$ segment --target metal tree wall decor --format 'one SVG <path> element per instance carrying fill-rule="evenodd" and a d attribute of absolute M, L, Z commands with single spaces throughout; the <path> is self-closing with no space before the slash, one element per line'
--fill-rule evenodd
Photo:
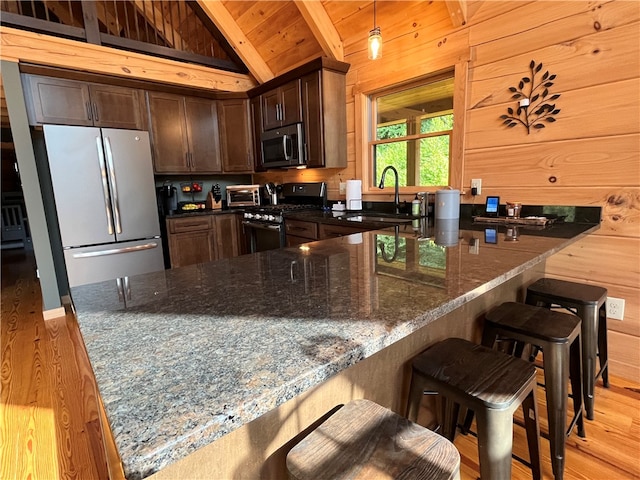
<path fill-rule="evenodd" d="M 510 87 L 509 91 L 513 94 L 511 99 L 519 100 L 517 109 L 507 108 L 508 114 L 499 116 L 508 129 L 520 124 L 527 128 L 527 133 L 530 133 L 531 128 L 538 129 L 545 128 L 545 123 L 552 123 L 556 121 L 555 117 L 560 111 L 553 102 L 560 97 L 560 93 L 549 96 L 549 88 L 553 86 L 556 75 L 547 71 L 538 78 L 536 78 L 544 68 L 542 63 L 537 64 L 533 59 L 529 66 L 531 73 L 530 77 L 526 76 L 522 78 L 517 87 Z"/>

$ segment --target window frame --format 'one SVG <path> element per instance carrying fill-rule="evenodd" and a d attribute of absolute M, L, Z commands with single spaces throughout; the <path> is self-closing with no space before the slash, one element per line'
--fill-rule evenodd
<path fill-rule="evenodd" d="M 356 133 L 356 158 L 360 159 L 358 172 L 363 181 L 363 195 L 372 196 L 386 196 L 393 195 L 394 186 L 387 183 L 384 190 L 379 189 L 374 181 L 373 146 L 371 135 L 374 130 L 371 127 L 376 121 L 371 99 L 375 95 L 390 93 L 421 82 L 425 83 L 444 78 L 453 74 L 454 80 L 453 106 L 454 124 L 450 144 L 449 187 L 462 190 L 462 178 L 464 163 L 464 140 L 466 109 L 466 90 L 468 70 L 468 62 L 460 62 L 451 67 L 418 77 L 413 78 L 391 85 L 380 85 L 354 94 Z M 407 195 L 425 191 L 435 191 L 438 187 L 414 186 L 400 187 L 400 194 Z"/>

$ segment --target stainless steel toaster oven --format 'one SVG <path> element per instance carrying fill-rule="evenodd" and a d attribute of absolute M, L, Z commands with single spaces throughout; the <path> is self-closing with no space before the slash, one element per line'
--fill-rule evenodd
<path fill-rule="evenodd" d="M 260 185 L 235 185 L 226 187 L 227 203 L 228 207 L 255 206 L 260 205 Z"/>

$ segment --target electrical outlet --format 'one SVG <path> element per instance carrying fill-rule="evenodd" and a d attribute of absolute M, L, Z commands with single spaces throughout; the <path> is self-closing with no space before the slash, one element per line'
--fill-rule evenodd
<path fill-rule="evenodd" d="M 481 193 L 481 187 L 482 183 L 481 179 L 472 179 L 471 182 L 471 188 L 476 188 L 477 190 L 477 195 L 480 195 Z"/>
<path fill-rule="evenodd" d="M 346 194 L 346 182 L 340 182 L 339 185 L 339 193 L 342 195 Z"/>
<path fill-rule="evenodd" d="M 606 303 L 607 315 L 608 318 L 618 320 L 623 320 L 625 304 L 625 300 L 613 297 L 607 297 Z"/>

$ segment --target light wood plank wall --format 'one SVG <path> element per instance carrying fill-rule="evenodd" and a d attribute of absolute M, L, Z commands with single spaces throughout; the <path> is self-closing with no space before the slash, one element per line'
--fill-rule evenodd
<path fill-rule="evenodd" d="M 624 321 L 608 320 L 610 369 L 612 374 L 637 381 L 640 377 L 640 2 L 615 0 L 606 2 L 568 1 L 497 2 L 469 1 L 467 25 L 454 30 L 439 2 L 418 6 L 409 1 L 406 8 L 385 8 L 379 1 L 378 19 L 384 38 L 383 58 L 373 63 L 366 58 L 362 37 L 345 39 L 345 60 L 352 65 L 347 77 L 348 161 L 347 169 L 294 171 L 256 175 L 255 181 L 328 181 L 330 199 L 339 199 L 339 182 L 360 176 L 362 158 L 356 158 L 357 144 L 355 95 L 442 69 L 469 58 L 463 168 L 463 186 L 468 186 L 471 178 L 482 178 L 482 197 L 475 201 L 482 204 L 485 195 L 499 195 L 505 200 L 534 204 L 602 206 L 602 229 L 549 259 L 546 274 L 553 277 L 600 285 L 608 289 L 609 295 L 626 300 Z M 561 109 L 554 124 L 528 134 L 523 127 L 504 129 L 499 118 L 513 102 L 507 89 L 528 73 L 529 61 L 543 62 L 545 70 L 558 76 L 550 92 L 561 94 L 556 107 Z M 366 200 L 391 200 L 388 196 L 363 195 Z M 471 196 L 465 196 L 462 202 L 471 203 Z M 331 16 L 331 1 L 325 5 Z"/>

